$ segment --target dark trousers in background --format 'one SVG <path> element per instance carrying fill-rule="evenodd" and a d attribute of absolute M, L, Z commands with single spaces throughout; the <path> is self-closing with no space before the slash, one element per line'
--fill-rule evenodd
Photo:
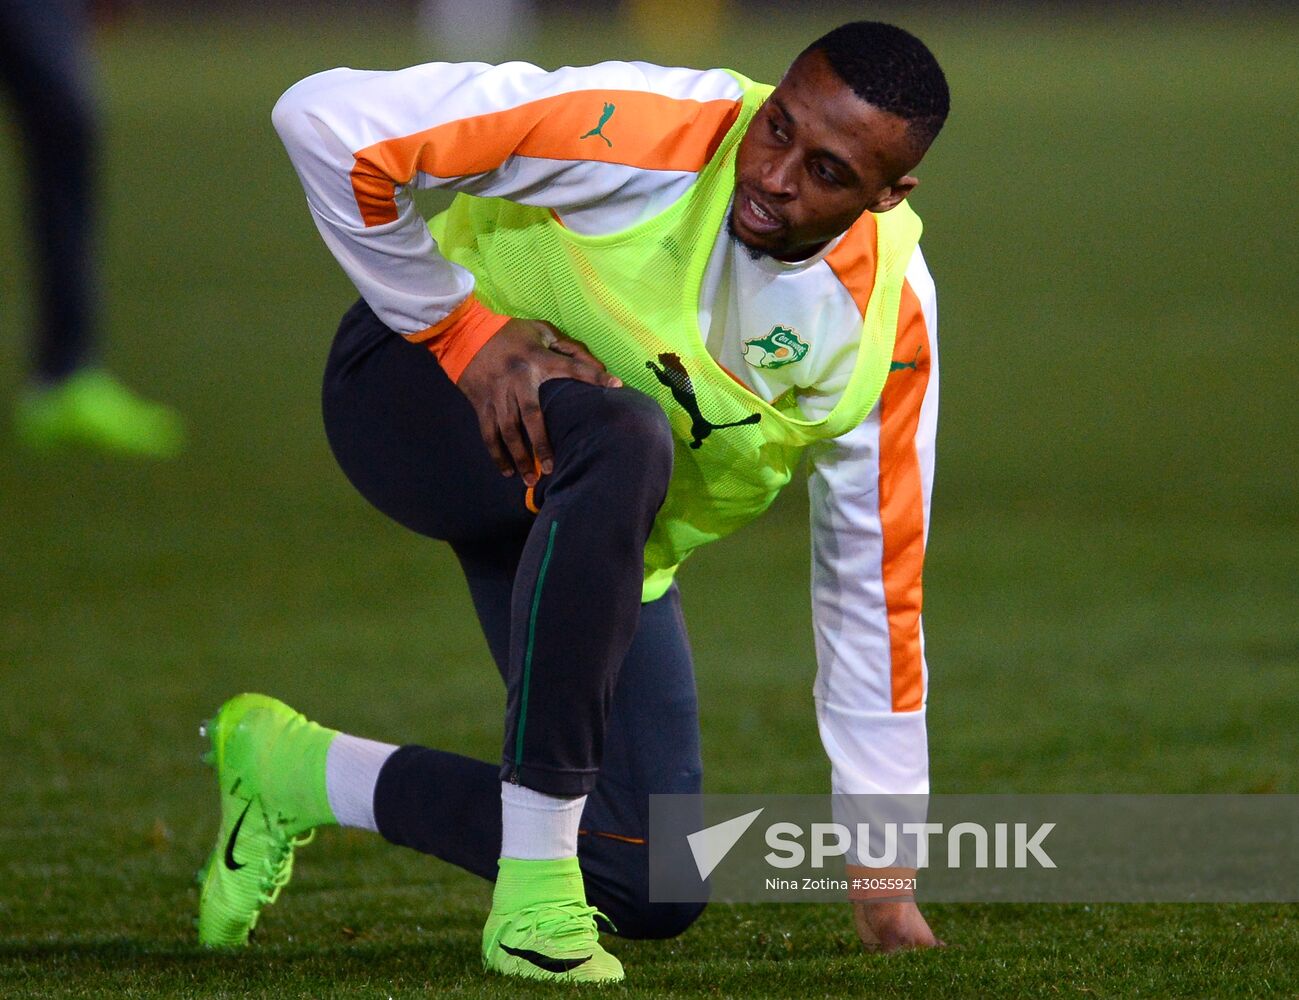
<path fill-rule="evenodd" d="M 358 302 L 343 318 L 327 364 L 323 394 L 326 431 L 341 467 L 360 493 L 381 511 L 416 532 L 449 542 L 461 562 L 484 633 L 507 688 L 505 739 L 500 767 L 422 747 L 403 747 L 385 765 L 376 791 L 375 812 L 380 831 L 388 840 L 435 855 L 487 878 L 494 878 L 500 843 L 499 781 L 508 780 L 554 795 L 590 794 L 583 815 L 579 852 L 590 902 L 608 914 L 622 935 L 640 937 L 670 936 L 690 925 L 702 906 L 648 903 L 648 796 L 652 793 L 694 793 L 700 791 L 701 765 L 693 666 L 677 592 L 641 606 L 642 548 L 671 476 L 672 440 L 663 411 L 644 394 L 560 379 L 542 384 L 541 400 L 556 467 L 536 488 L 537 515 L 527 510 L 523 483 L 501 475 L 486 452 L 472 407 L 424 347 L 408 343 L 383 325 L 364 302 Z"/>
<path fill-rule="evenodd" d="M 0 0 L 0 82 L 12 97 L 27 179 L 24 215 L 29 217 L 35 249 L 34 276 L 37 289 L 36 324 L 33 342 L 33 375 L 44 381 L 59 381 L 87 362 L 94 347 L 94 318 L 98 294 L 94 239 L 98 210 L 97 184 L 98 124 L 87 6 L 82 0 Z"/>

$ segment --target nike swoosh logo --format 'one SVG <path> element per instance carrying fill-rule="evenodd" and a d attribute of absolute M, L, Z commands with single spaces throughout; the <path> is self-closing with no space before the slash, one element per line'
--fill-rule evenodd
<path fill-rule="evenodd" d="M 591 959 L 592 954 L 583 958 L 567 959 L 555 958 L 527 949 L 516 949 L 501 943 L 500 948 L 507 953 L 525 960 L 546 971 L 554 973 L 561 973 L 569 971 L 582 965 Z"/>
<path fill-rule="evenodd" d="M 236 861 L 234 854 L 234 846 L 240 830 L 252 803 L 251 799 L 249 800 L 231 832 L 226 843 L 224 855 L 224 863 L 228 870 L 237 871 L 246 865 Z"/>

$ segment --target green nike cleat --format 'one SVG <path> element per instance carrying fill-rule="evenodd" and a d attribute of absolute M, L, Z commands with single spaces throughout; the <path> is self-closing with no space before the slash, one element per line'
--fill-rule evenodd
<path fill-rule="evenodd" d="M 179 454 L 185 441 L 182 419 L 170 407 L 140 398 L 104 370 L 84 369 L 53 385 L 29 388 L 20 399 L 15 416 L 15 429 L 19 440 L 33 450 L 51 451 L 67 447 L 82 447 L 106 453 L 151 458 L 170 458 Z"/>
<path fill-rule="evenodd" d="M 501 858 L 492 906 L 483 934 L 483 967 L 502 974 L 540 980 L 601 983 L 621 981 L 625 975 L 620 961 L 599 945 L 595 917 L 603 915 L 587 904 L 578 860 L 574 857 L 560 860 L 532 861 Z"/>
<path fill-rule="evenodd" d="M 201 888 L 197 926 L 200 943 L 212 947 L 245 946 L 263 907 L 274 902 L 291 877 L 295 848 L 312 840 L 315 827 L 336 822 L 329 806 L 325 783 L 325 759 L 336 732 L 314 724 L 282 702 L 260 694 L 241 694 L 227 701 L 201 730 L 211 744 L 203 759 L 216 769 L 221 798 L 221 820 L 213 852 L 196 878 Z"/>

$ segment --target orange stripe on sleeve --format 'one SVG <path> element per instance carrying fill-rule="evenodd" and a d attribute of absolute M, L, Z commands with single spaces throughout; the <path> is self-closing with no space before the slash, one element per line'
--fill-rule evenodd
<path fill-rule="evenodd" d="M 872 292 L 875 278 L 877 253 L 877 223 L 873 214 L 866 212 L 847 230 L 841 241 L 826 255 L 825 261 L 852 296 L 860 312 L 864 315 Z"/>
<path fill-rule="evenodd" d="M 456 120 L 406 136 L 381 141 L 356 152 L 350 179 L 361 217 L 368 227 L 396 221 L 395 186 L 410 183 L 418 172 L 444 178 L 489 172 L 514 155 L 560 160 L 583 160 L 662 170 L 697 171 L 707 163 L 739 114 L 740 103 L 728 100 L 692 101 L 639 91 L 589 90 L 553 96 L 501 111 Z M 605 120 L 606 105 L 615 108 Z"/>
<path fill-rule="evenodd" d="M 460 376 L 481 347 L 511 318 L 497 313 L 483 306 L 472 294 L 438 323 L 415 333 L 401 335 L 408 341 L 425 344 L 454 383 Z"/>
<path fill-rule="evenodd" d="M 416 334 L 408 335 L 406 339 L 426 344 L 450 379 L 457 383 L 465 369 L 484 345 L 511 318 L 488 309 L 471 295 L 440 323 Z"/>
<path fill-rule="evenodd" d="M 924 500 L 920 466 L 915 444 L 922 402 L 927 388 L 931 362 L 928 337 L 921 305 L 910 285 L 903 286 L 894 358 L 916 366 L 898 369 L 889 374 L 880 401 L 879 492 L 883 550 L 882 569 L 890 637 L 892 704 L 893 712 L 916 711 L 923 706 L 924 686 L 920 625 L 924 547 Z"/>

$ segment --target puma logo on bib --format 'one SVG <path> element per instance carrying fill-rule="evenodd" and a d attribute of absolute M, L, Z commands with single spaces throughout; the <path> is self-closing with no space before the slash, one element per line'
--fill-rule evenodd
<path fill-rule="evenodd" d="M 689 444 L 692 449 L 700 448 L 704 440 L 715 430 L 755 424 L 761 420 L 761 413 L 754 413 L 738 421 L 718 424 L 707 420 L 701 413 L 692 381 L 678 354 L 666 352 L 658 355 L 661 366 L 651 361 L 645 362 L 645 367 L 653 372 L 660 383 L 669 389 L 674 399 L 692 419 L 691 431 L 693 439 Z"/>

